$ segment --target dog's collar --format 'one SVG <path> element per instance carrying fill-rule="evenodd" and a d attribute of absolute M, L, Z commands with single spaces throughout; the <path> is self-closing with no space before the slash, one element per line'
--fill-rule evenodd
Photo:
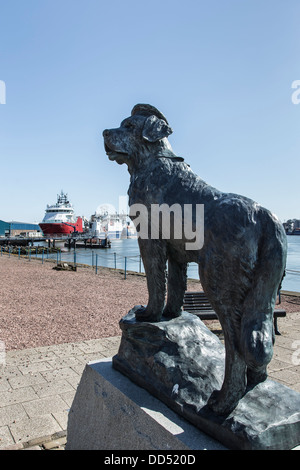
<path fill-rule="evenodd" d="M 160 151 L 156 154 L 157 158 L 166 158 L 170 159 L 174 161 L 183 162 L 184 160 L 183 158 L 176 155 L 170 150 L 166 149 L 164 149 Z"/>

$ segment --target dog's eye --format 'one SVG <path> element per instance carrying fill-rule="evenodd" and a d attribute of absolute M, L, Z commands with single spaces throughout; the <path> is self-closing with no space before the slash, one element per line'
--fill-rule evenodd
<path fill-rule="evenodd" d="M 134 124 L 129 121 L 128 121 L 124 123 L 123 124 L 123 128 L 124 126 L 127 130 L 128 129 L 135 127 L 132 125 Z"/>

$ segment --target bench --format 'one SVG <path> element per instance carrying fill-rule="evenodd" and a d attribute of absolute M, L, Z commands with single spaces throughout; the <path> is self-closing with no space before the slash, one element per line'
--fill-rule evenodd
<path fill-rule="evenodd" d="M 197 292 L 185 292 L 183 307 L 183 310 L 196 315 L 202 320 L 217 320 L 218 318 L 216 313 L 213 309 L 204 292 L 199 291 Z M 276 335 L 280 335 L 277 322 L 278 317 L 286 317 L 286 311 L 283 309 L 274 309 L 274 329 Z"/>

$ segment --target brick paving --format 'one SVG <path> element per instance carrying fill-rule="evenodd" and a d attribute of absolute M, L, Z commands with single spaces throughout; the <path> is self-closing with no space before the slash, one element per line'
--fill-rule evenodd
<path fill-rule="evenodd" d="M 68 412 L 70 408 L 85 365 L 89 361 L 112 356 L 117 353 L 120 341 L 120 336 L 37 348 L 9 351 L 5 354 L 5 361 L 0 362 L 0 449 L 5 450 L 11 449 L 36 450 L 63 450 L 66 442 L 66 435 Z M 300 312 L 298 313 L 289 313 L 286 318 L 279 319 L 278 324 L 282 336 L 276 336 L 274 355 L 268 369 L 270 378 L 290 387 L 300 393 Z M 221 329 L 218 322 L 210 322 L 209 327 L 217 332 Z"/>
<path fill-rule="evenodd" d="M 0 365 L 0 449 L 59 449 L 63 448 L 66 438 L 68 411 L 71 405 L 85 365 L 89 361 L 113 356 L 118 350 L 120 337 L 111 337 L 97 340 L 89 340 L 82 342 L 13 351 L 8 351 L 5 356 L 5 365 Z"/>

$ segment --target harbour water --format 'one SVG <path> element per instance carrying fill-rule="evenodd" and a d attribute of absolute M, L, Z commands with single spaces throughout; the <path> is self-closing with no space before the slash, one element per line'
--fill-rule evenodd
<path fill-rule="evenodd" d="M 62 247 L 61 258 L 62 261 L 79 263 L 96 266 L 101 270 L 101 266 L 120 269 L 125 269 L 129 271 L 144 272 L 143 264 L 140 258 L 137 239 L 120 239 L 118 240 L 111 240 L 111 249 L 97 249 L 93 250 L 89 248 L 77 248 L 75 252 L 72 248 L 70 251 L 66 248 Z M 283 281 L 282 290 L 296 292 L 300 292 L 300 236 L 287 235 L 288 243 L 288 250 L 286 276 Z M 188 270 L 188 277 L 195 279 L 199 279 L 198 272 L 198 266 L 194 263 L 190 263 Z M 58 256 L 55 254 L 51 254 L 53 258 Z"/>
<path fill-rule="evenodd" d="M 287 267 L 286 271 L 286 275 L 284 279 L 282 289 L 287 291 L 300 292 L 300 236 L 294 235 L 287 235 L 288 244 Z"/>

